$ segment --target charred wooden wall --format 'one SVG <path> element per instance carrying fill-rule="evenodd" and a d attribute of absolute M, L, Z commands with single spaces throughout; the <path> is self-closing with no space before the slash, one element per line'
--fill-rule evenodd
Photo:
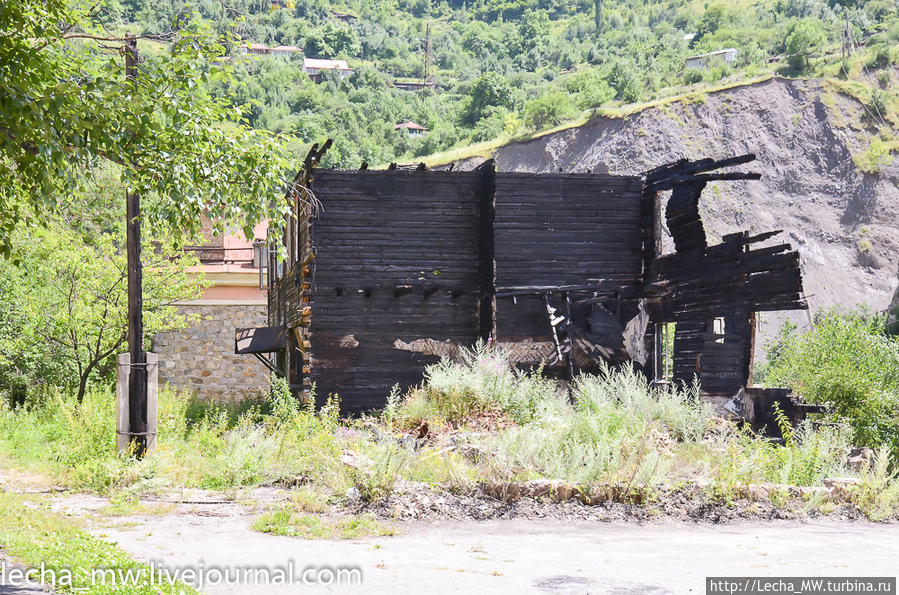
<path fill-rule="evenodd" d="M 502 173 L 496 175 L 496 211 L 495 234 L 496 283 L 498 291 L 524 287 L 531 288 L 588 285 L 606 286 L 613 309 L 618 309 L 616 291 L 620 288 L 635 288 L 642 280 L 643 250 L 642 178 L 610 175 Z M 502 298 L 497 302 L 497 338 L 499 342 L 546 341 L 549 331 L 543 295 L 533 294 Z M 573 317 L 589 327 L 588 320 L 596 304 L 575 303 Z M 582 292 L 592 297 L 595 291 Z"/>
<path fill-rule="evenodd" d="M 799 255 L 787 243 L 753 249 L 753 244 L 769 239 L 772 234 L 756 236 L 741 233 L 725 236 L 722 243 L 701 250 L 662 256 L 652 264 L 648 292 L 661 294 L 650 301 L 653 320 L 676 323 L 674 344 L 673 379 L 683 384 L 690 384 L 698 376 L 705 393 L 731 396 L 750 382 L 753 345 L 753 312 L 804 308 Z M 723 332 L 716 334 L 715 319 L 719 319 Z"/>
<path fill-rule="evenodd" d="M 295 190 L 296 219 L 288 222 L 288 265 L 269 282 L 269 325 L 292 329 L 280 363 L 295 388 L 304 377 L 315 382 L 320 399 L 337 392 L 348 411 L 382 407 L 393 384 L 405 387 L 421 382 L 423 367 L 489 336 L 526 354 L 515 362 L 561 364 L 559 344 L 549 325 L 546 300 L 565 314 L 566 337 L 580 368 L 599 362 L 645 361 L 644 371 L 655 376 L 660 362 L 660 325 L 675 321 L 674 380 L 690 384 L 697 375 L 706 393 L 732 396 L 750 381 L 755 311 L 804 308 L 798 254 L 785 244 L 759 247 L 776 233 L 727 235 L 721 244 L 708 247 L 697 204 L 706 181 L 713 179 L 757 179 L 758 174 L 704 172 L 753 160 L 751 154 L 724 160 L 679 161 L 640 176 L 496 173 L 491 160 L 472 172 L 395 169 L 344 171 L 314 169 L 320 153 L 310 153 L 303 182 L 313 191 Z M 660 257 L 661 212 L 658 191 L 673 189 L 665 214 L 677 251 Z M 312 193 L 321 204 L 313 210 Z"/>
<path fill-rule="evenodd" d="M 493 282 L 484 264 L 491 240 L 483 237 L 482 210 L 492 205 L 491 189 L 484 184 L 493 174 L 487 169 L 473 172 L 393 171 L 317 171 L 311 188 L 322 205 L 311 226 L 311 240 L 315 255 L 311 280 L 311 376 L 321 397 L 337 392 L 348 410 L 362 410 L 382 406 L 394 383 L 406 387 L 420 382 L 423 367 L 438 360 L 438 356 L 409 349 L 414 341 L 451 342 L 466 345 L 474 344 L 482 332 L 480 313 L 484 285 Z"/>

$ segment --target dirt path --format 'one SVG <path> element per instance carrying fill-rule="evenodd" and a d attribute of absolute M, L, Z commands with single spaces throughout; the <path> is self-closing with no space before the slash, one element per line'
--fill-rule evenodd
<path fill-rule="evenodd" d="M 45 595 L 51 592 L 49 588 L 35 583 L 23 580 L 24 573 L 27 573 L 27 568 L 13 561 L 0 549 L 0 595 Z"/>
<path fill-rule="evenodd" d="M 339 541 L 312 541 L 259 534 L 248 529 L 254 517 L 249 508 L 236 504 L 196 505 L 180 505 L 172 514 L 117 518 L 100 522 L 92 532 L 117 543 L 138 558 L 167 567 L 284 567 L 292 563 L 294 568 L 356 566 L 362 571 L 362 587 L 317 589 L 321 592 L 405 593 L 425 590 L 434 593 L 507 592 L 587 593 L 703 593 L 705 576 L 895 576 L 899 570 L 899 525 L 833 521 L 811 522 L 745 522 L 719 525 L 671 523 L 612 523 L 509 520 L 501 521 L 445 521 L 402 524 L 400 536 Z M 207 585 L 203 590 L 210 593 L 297 593 L 297 586 Z M 82 500 L 77 505 L 85 515 L 96 506 Z"/>

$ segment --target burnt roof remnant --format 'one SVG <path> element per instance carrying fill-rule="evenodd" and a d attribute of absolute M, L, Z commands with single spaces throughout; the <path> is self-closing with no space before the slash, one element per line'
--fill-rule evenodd
<path fill-rule="evenodd" d="M 701 193 L 710 180 L 757 180 L 762 176 L 757 173 L 732 172 L 715 174 L 703 173 L 726 167 L 750 162 L 755 159 L 754 155 L 749 154 L 719 161 L 708 159 L 691 162 L 684 159 L 652 170 L 646 174 L 645 192 L 654 192 L 665 190 L 673 190 L 665 210 L 666 221 L 678 253 L 702 251 L 707 248 L 706 236 L 699 213 L 698 206 Z"/>
<path fill-rule="evenodd" d="M 753 387 L 752 369 L 757 311 L 805 309 L 798 253 L 788 245 L 768 242 L 779 232 L 730 234 L 710 247 L 699 213 L 700 194 L 710 180 L 758 180 L 760 174 L 718 171 L 755 160 L 752 154 L 721 160 L 678 161 L 638 175 L 497 172 L 492 159 L 472 171 L 436 171 L 420 166 L 392 166 L 386 170 L 326 170 L 316 168 L 329 144 L 313 148 L 290 191 L 295 211 L 286 219 L 286 261 L 279 263 L 272 249 L 269 264 L 269 326 L 285 329 L 286 344 L 272 363 L 298 392 L 316 384 L 318 395 L 339 394 L 345 411 L 381 408 L 395 383 L 407 387 L 421 383 L 423 368 L 481 340 L 495 342 L 520 366 L 544 365 L 548 372 L 564 378 L 608 364 L 632 364 L 657 383 L 700 384 L 703 392 L 751 422 L 762 424 L 775 401 L 796 420 L 809 409 L 786 390 Z M 676 250 L 662 255 L 662 191 L 671 190 L 664 215 Z M 674 330 L 673 349 L 670 354 L 662 337 Z"/>

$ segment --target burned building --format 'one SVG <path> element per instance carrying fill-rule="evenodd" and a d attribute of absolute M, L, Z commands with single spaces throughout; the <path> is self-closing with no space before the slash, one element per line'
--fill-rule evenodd
<path fill-rule="evenodd" d="M 697 208 L 704 186 L 711 180 L 758 179 L 758 174 L 718 170 L 754 160 L 752 154 L 725 160 L 679 161 L 640 175 L 497 172 L 491 160 L 472 171 L 433 171 L 423 167 L 343 171 L 316 168 L 323 151 L 312 149 L 290 192 L 294 207 L 284 239 L 287 260 L 269 257 L 269 328 L 237 330 L 236 351 L 255 354 L 299 391 L 314 383 L 319 397 L 337 393 L 347 411 L 380 408 L 395 383 L 405 387 L 421 383 L 423 368 L 481 340 L 501 346 L 515 363 L 525 366 L 543 364 L 548 371 L 565 377 L 603 363 L 633 363 L 655 381 L 689 384 L 698 379 L 705 394 L 722 397 L 745 395 L 747 404 L 784 398 L 785 393 L 752 387 L 755 312 L 805 308 L 798 253 L 771 240 L 777 233 L 727 235 L 719 245 L 709 245 Z M 675 251 L 663 255 L 663 237 L 670 232 Z"/>

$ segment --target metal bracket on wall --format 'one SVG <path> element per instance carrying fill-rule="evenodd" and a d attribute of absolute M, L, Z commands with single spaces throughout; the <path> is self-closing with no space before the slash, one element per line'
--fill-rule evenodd
<path fill-rule="evenodd" d="M 286 377 L 283 372 L 269 361 L 259 353 L 253 353 L 253 355 L 269 369 L 273 373 L 282 378 Z"/>

